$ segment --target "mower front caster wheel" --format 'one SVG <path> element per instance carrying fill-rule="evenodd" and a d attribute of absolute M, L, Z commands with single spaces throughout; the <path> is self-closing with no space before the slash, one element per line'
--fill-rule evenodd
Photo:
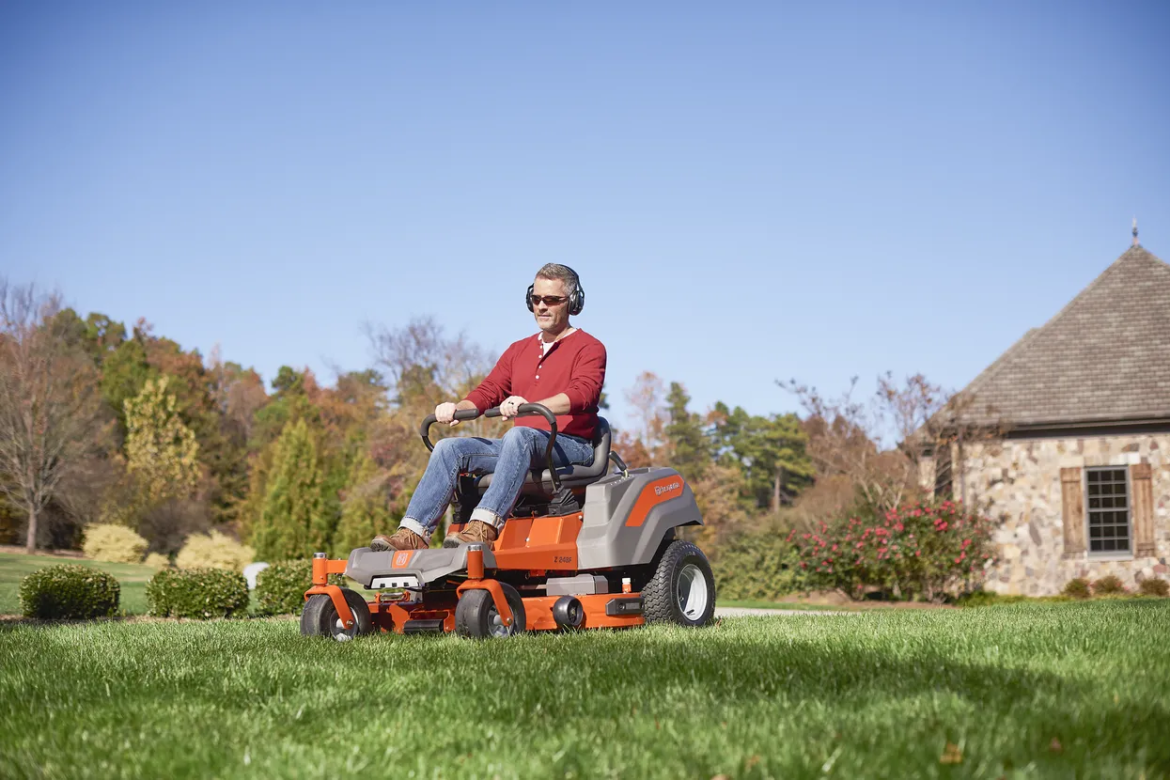
<path fill-rule="evenodd" d="M 479 639 L 494 638 L 505 638 L 524 631 L 526 627 L 526 617 L 522 598 L 513 586 L 505 583 L 500 584 L 513 617 L 512 625 L 506 626 L 496 608 L 491 593 L 483 589 L 471 589 L 464 592 L 460 597 L 456 608 L 455 619 L 456 632 L 461 636 Z"/>
<path fill-rule="evenodd" d="M 347 588 L 340 588 L 354 618 L 354 625 L 348 628 L 344 626 L 330 596 L 322 594 L 314 594 L 306 601 L 301 619 L 301 633 L 305 636 L 317 636 L 330 637 L 337 641 L 349 641 L 357 636 L 372 633 L 372 622 L 368 604 L 357 592 Z"/>

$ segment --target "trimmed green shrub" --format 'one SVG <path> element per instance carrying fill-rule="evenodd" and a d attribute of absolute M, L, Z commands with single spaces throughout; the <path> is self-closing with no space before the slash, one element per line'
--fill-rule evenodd
<path fill-rule="evenodd" d="M 1139 591 L 1142 595 L 1164 597 L 1170 596 L 1170 583 L 1165 580 L 1154 578 L 1143 580 L 1140 584 Z"/>
<path fill-rule="evenodd" d="M 82 547 L 84 555 L 88 558 L 101 561 L 121 563 L 137 563 L 142 561 L 148 547 L 148 541 L 127 527 L 113 524 L 97 524 L 86 527 Z"/>
<path fill-rule="evenodd" d="M 257 613 L 266 615 L 289 614 L 300 615 L 304 606 L 304 594 L 312 585 L 312 560 L 291 560 L 274 563 L 258 573 L 256 583 Z M 346 585 L 343 575 L 330 575 L 329 583 L 339 585 Z"/>
<path fill-rule="evenodd" d="M 809 532 L 791 531 L 785 537 L 768 531 L 745 534 L 726 542 L 715 554 L 713 564 L 720 595 L 730 599 L 764 599 L 795 591 L 839 590 L 857 599 L 874 588 L 888 595 L 942 602 L 978 587 L 994 554 L 991 538 L 994 524 L 987 518 L 967 510 L 958 502 L 948 500 L 935 503 L 907 505 L 887 512 L 871 513 L 819 523 Z"/>
<path fill-rule="evenodd" d="M 247 610 L 249 599 L 247 583 L 242 574 L 214 568 L 194 569 L 164 569 L 157 572 L 147 584 L 146 591 L 151 615 L 203 619 L 227 617 L 243 613 Z"/>
<path fill-rule="evenodd" d="M 1108 575 L 1096 581 L 1092 585 L 1092 591 L 1094 595 L 1114 595 L 1123 594 L 1127 592 L 1121 579 L 1114 575 Z"/>
<path fill-rule="evenodd" d="M 112 575 L 101 570 L 79 565 L 58 565 L 45 568 L 30 574 L 22 580 L 18 591 L 24 617 L 46 619 L 86 619 L 111 616 L 117 611 L 120 594 L 120 585 Z"/>
<path fill-rule="evenodd" d="M 802 579 L 799 573 L 799 559 L 791 542 L 775 532 L 764 531 L 740 535 L 719 546 L 712 560 L 712 566 L 719 598 L 729 600 L 771 600 L 803 589 Z"/>
<path fill-rule="evenodd" d="M 304 593 L 312 585 L 311 561 L 303 560 L 275 562 L 257 574 L 255 593 L 257 600 L 257 611 L 261 614 L 269 615 L 280 614 L 301 614 L 304 602 Z"/>
<path fill-rule="evenodd" d="M 1088 599 L 1092 594 L 1091 588 L 1088 580 L 1083 578 L 1074 578 L 1066 583 L 1062 591 L 1062 595 L 1076 599 Z"/>
<path fill-rule="evenodd" d="M 216 530 L 212 530 L 209 534 L 192 534 L 176 557 L 175 564 L 180 569 L 209 568 L 217 568 L 232 571 L 242 572 L 243 568 L 253 560 L 254 552 L 252 548 L 242 544 Z"/>

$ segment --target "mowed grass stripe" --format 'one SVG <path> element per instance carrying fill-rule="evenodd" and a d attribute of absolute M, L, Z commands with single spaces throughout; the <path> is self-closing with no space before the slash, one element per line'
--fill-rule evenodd
<path fill-rule="evenodd" d="M 700 632 L 669 628 L 524 637 L 480 644 L 451 637 L 377 637 L 346 644 L 302 639 L 294 621 L 223 621 L 208 623 L 109 623 L 3 628 L 0 638 L 0 776 L 151 776 L 332 777 L 351 772 L 394 777 L 760 777 L 1053 776 L 1159 777 L 1170 773 L 1170 601 L 1138 601 L 1061 605 L 1024 605 L 959 611 L 871 613 L 845 621 L 811 617 L 740 618 Z M 960 746 L 962 763 L 939 763 L 947 742 Z"/>

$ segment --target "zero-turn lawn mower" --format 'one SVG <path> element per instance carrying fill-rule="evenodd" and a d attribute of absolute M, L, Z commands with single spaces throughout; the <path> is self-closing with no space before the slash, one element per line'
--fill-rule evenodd
<path fill-rule="evenodd" d="M 493 544 L 466 544 L 456 548 L 374 552 L 369 547 L 354 549 L 347 560 L 329 560 L 324 553 L 315 553 L 301 624 L 302 635 L 331 637 L 343 641 L 378 630 L 403 634 L 452 631 L 473 638 L 506 637 L 522 631 L 631 627 L 658 622 L 697 627 L 711 622 L 715 606 L 715 585 L 708 559 L 695 544 L 675 537 L 675 528 L 703 524 L 694 495 L 680 474 L 671 468 L 629 468 L 611 448 L 611 432 L 606 420 L 598 418 L 592 465 L 554 468 L 552 456 L 557 427 L 555 415 L 542 404 L 521 404 L 517 415 L 542 415 L 552 431 L 545 454 L 547 469 L 529 474 L 512 513 Z M 491 481 L 492 474 L 459 476 L 451 533 L 460 530 Z M 370 601 L 351 588 L 329 584 L 330 574 L 342 574 L 374 593 Z M 433 449 L 428 430 L 436 420 L 430 414 L 419 430 L 427 449 Z M 456 412 L 456 420 L 475 419 L 476 410 Z M 485 412 L 486 417 L 500 416 L 498 408 Z"/>

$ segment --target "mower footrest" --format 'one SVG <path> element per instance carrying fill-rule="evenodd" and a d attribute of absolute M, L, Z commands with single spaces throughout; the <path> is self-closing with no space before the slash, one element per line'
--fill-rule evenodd
<path fill-rule="evenodd" d="M 414 619 L 405 621 L 403 625 L 403 634 L 436 633 L 444 631 L 444 620 L 440 618 L 434 619 Z"/>
<path fill-rule="evenodd" d="M 641 614 L 643 611 L 643 601 L 641 596 L 622 597 L 614 598 L 607 602 L 605 610 L 607 616 L 615 617 L 619 616 Z"/>

